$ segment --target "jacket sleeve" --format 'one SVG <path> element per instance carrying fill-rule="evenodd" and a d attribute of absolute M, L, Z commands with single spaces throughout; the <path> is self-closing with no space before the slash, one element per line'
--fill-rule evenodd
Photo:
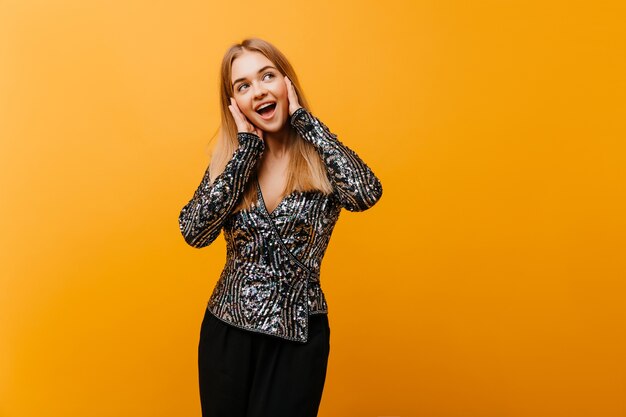
<path fill-rule="evenodd" d="M 360 158 L 355 152 L 346 146 L 317 118 L 302 106 L 292 114 L 290 123 L 304 139 L 314 145 L 325 164 L 329 179 L 343 207 L 350 211 L 363 211 L 373 206 L 382 197 L 382 186 L 380 181 L 368 166 Z"/>
<path fill-rule="evenodd" d="M 217 238 L 225 220 L 235 207 L 245 187 L 258 159 L 263 154 L 265 144 L 256 134 L 239 132 L 237 136 L 240 145 L 235 151 L 231 159 L 226 165 L 223 172 L 215 178 L 212 185 L 209 181 L 209 170 L 208 167 L 199 186 L 196 190 L 192 198 L 182 209 L 179 216 L 179 228 L 186 242 L 193 247 L 200 248 L 207 246 Z"/>

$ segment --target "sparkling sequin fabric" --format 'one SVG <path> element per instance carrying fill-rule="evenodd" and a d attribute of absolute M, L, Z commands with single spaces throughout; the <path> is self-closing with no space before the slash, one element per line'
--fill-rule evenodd
<path fill-rule="evenodd" d="M 303 138 L 314 145 L 325 164 L 334 192 L 326 195 L 320 191 L 294 192 L 285 196 L 270 214 L 265 206 L 261 189 L 254 174 L 255 164 L 264 151 L 264 142 L 252 133 L 238 133 L 239 146 L 221 174 L 210 185 L 208 169 L 192 198 L 181 210 L 179 218 L 180 231 L 188 244 L 198 248 L 205 247 L 214 241 L 223 229 L 227 248 L 226 263 L 206 307 L 215 315 L 232 326 L 300 342 L 306 342 L 308 338 L 308 319 L 310 314 L 324 314 L 328 312 L 326 300 L 320 285 L 320 265 L 342 208 L 355 212 L 365 210 L 373 206 L 382 196 L 382 185 L 370 168 L 354 152 L 339 141 L 321 121 L 304 108 L 300 108 L 290 116 L 290 123 Z M 257 191 L 257 201 L 251 208 L 232 213 L 248 181 L 255 181 Z"/>

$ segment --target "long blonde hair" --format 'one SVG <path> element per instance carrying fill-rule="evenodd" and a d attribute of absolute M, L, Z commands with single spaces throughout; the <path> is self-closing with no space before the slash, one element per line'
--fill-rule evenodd
<path fill-rule="evenodd" d="M 237 127 L 228 107 L 230 103 L 230 98 L 233 94 L 233 87 L 231 81 L 233 61 L 245 51 L 258 52 L 262 54 L 270 60 L 282 74 L 291 80 L 297 94 L 299 104 L 309 111 L 309 106 L 300 86 L 296 73 L 286 57 L 274 46 L 268 42 L 257 38 L 244 39 L 240 44 L 233 44 L 226 52 L 222 60 L 220 82 L 220 95 L 221 125 L 219 129 L 218 141 L 213 151 L 209 168 L 209 175 L 211 183 L 222 172 L 239 144 L 237 137 Z M 325 165 L 314 146 L 300 137 L 296 130 L 290 125 L 287 149 L 290 159 L 287 169 L 287 183 L 283 192 L 282 197 L 294 191 L 307 191 L 318 190 L 328 194 L 332 192 L 332 186 L 327 176 Z M 255 181 L 257 177 L 258 162 L 257 166 L 248 182 L 235 211 L 250 207 L 257 199 Z"/>

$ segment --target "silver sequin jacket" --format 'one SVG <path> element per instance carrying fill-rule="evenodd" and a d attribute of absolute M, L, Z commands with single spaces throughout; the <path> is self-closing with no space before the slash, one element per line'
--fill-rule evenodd
<path fill-rule="evenodd" d="M 302 138 L 314 145 L 325 164 L 328 177 L 333 187 L 333 193 L 326 195 L 320 191 L 293 192 L 285 196 L 271 213 L 266 209 L 254 169 L 264 150 L 264 142 L 253 133 L 238 133 L 239 146 L 221 174 L 210 184 L 208 169 L 192 198 L 181 210 L 179 218 L 180 231 L 188 244 L 197 248 L 205 247 L 214 241 L 223 229 L 227 249 L 226 263 L 206 307 L 224 322 L 240 328 L 299 342 L 308 341 L 308 315 L 328 313 L 327 303 L 320 285 L 320 265 L 342 207 L 352 212 L 363 211 L 373 206 L 382 196 L 382 183 L 357 154 L 338 140 L 321 121 L 304 108 L 299 108 L 290 116 L 290 122 Z M 249 180 L 256 182 L 257 202 L 249 209 L 232 213 Z"/>

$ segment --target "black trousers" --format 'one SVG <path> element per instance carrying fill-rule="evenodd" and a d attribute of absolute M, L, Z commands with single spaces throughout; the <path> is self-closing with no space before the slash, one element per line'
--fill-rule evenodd
<path fill-rule="evenodd" d="M 295 342 L 273 336 L 240 329 L 221 321 L 207 309 L 202 323 L 198 351 L 199 381 L 202 417 L 316 417 L 323 392 L 330 346 L 330 329 L 327 314 L 310 315 L 309 340 L 305 343 Z"/>

